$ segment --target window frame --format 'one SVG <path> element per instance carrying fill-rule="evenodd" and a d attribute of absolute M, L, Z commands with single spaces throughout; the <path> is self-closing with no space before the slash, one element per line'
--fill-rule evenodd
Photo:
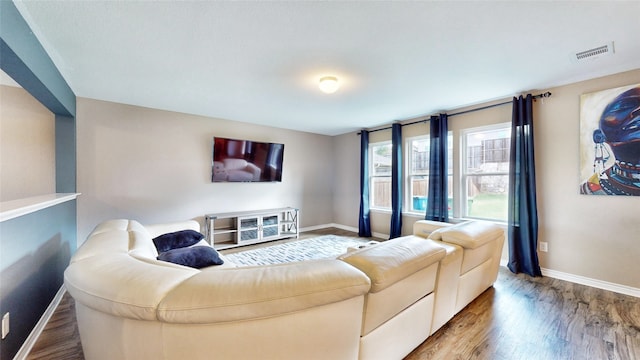
<path fill-rule="evenodd" d="M 382 146 L 392 146 L 392 140 L 385 140 L 381 141 L 370 143 L 368 148 L 369 162 L 368 166 L 369 174 L 368 185 L 369 183 L 369 206 L 370 210 L 385 212 L 392 212 L 391 203 L 391 198 L 388 199 L 389 207 L 383 207 L 375 206 L 375 194 L 374 179 L 388 178 L 391 184 L 391 170 L 388 175 L 376 175 L 374 170 L 375 166 L 374 157 L 374 148 Z"/>
<path fill-rule="evenodd" d="M 413 177 L 423 177 L 427 182 L 427 191 L 424 195 L 426 198 L 428 194 L 428 189 L 429 173 L 428 169 L 430 158 L 430 134 L 407 137 L 405 144 L 406 149 L 405 154 L 405 182 L 406 186 L 404 211 L 409 214 L 415 214 L 424 215 L 426 209 L 413 209 Z M 413 174 L 413 145 L 414 141 L 424 141 L 425 139 L 428 142 L 427 147 L 429 156 L 427 158 L 427 169 L 426 174 Z M 453 147 L 454 132 L 449 130 L 447 135 L 448 147 L 448 175 L 449 187 L 448 191 L 451 193 L 452 203 L 455 203 L 455 193 L 453 190 L 455 175 Z"/>
<path fill-rule="evenodd" d="M 469 213 L 469 196 L 468 179 L 471 177 L 494 176 L 507 176 L 506 188 L 507 200 L 508 202 L 509 174 L 509 167 L 504 171 L 484 172 L 480 174 L 473 174 L 468 171 L 468 149 L 467 138 L 469 134 L 481 132 L 486 132 L 502 130 L 506 131 L 509 135 L 510 140 L 511 128 L 511 122 L 502 122 L 494 124 L 467 128 L 461 129 L 459 137 L 460 141 L 460 146 L 459 159 L 460 163 L 459 168 L 459 183 L 458 200 L 460 219 L 474 219 L 490 221 L 498 223 L 506 223 L 507 219 L 502 219 L 477 216 L 471 216 Z M 508 164 L 511 159 L 507 159 Z"/>
<path fill-rule="evenodd" d="M 413 161 L 413 145 L 414 141 L 420 141 L 425 140 L 430 141 L 429 134 L 417 136 L 407 138 L 405 142 L 405 170 L 405 203 L 404 210 L 406 213 L 417 214 L 423 214 L 413 208 L 413 180 L 416 176 L 422 178 L 428 182 L 428 169 L 429 159 L 427 156 L 427 170 L 425 174 L 414 174 L 412 165 Z"/>

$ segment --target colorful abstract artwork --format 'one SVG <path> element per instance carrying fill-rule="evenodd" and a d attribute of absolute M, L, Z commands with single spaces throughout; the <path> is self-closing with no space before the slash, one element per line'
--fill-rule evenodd
<path fill-rule="evenodd" d="M 615 195 L 640 196 L 640 84 L 637 84 L 581 95 L 580 128 L 580 193 L 590 195 Z"/>

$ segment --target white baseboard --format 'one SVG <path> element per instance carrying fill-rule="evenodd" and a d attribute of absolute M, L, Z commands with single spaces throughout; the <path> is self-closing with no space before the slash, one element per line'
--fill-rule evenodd
<path fill-rule="evenodd" d="M 332 224 L 321 224 L 323 225 L 318 225 L 301 228 L 300 231 L 301 232 L 313 231 L 322 229 L 330 227 L 334 227 L 334 225 Z M 336 225 L 335 227 L 337 227 Z"/>
<path fill-rule="evenodd" d="M 581 276 L 544 268 L 541 268 L 542 275 L 545 276 L 561 280 L 583 285 L 614 292 L 635 297 L 640 298 L 640 289 L 619 284 L 604 281 Z M 502 258 L 500 265 L 506 267 L 508 260 Z"/>
<path fill-rule="evenodd" d="M 549 269 L 541 268 L 542 275 L 575 283 L 618 293 L 635 297 L 640 298 L 640 289 L 619 284 L 604 281 L 571 274 Z"/>
<path fill-rule="evenodd" d="M 309 227 L 302 228 L 300 232 L 318 230 L 326 228 L 333 227 L 344 230 L 353 232 L 358 233 L 359 229 L 358 228 L 342 225 L 343 224 L 329 223 L 331 224 L 326 224 Z M 388 234 L 377 233 L 375 232 L 371 234 L 373 235 L 371 236 L 384 239 L 386 239 L 390 238 Z"/>
<path fill-rule="evenodd" d="M 19 350 L 14 357 L 14 360 L 22 360 L 26 359 L 36 342 L 58 306 L 62 299 L 66 291 L 64 285 L 62 285 L 49 305 L 23 344 Z"/>

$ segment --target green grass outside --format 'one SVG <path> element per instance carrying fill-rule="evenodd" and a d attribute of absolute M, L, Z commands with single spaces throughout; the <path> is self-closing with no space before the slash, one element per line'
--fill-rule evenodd
<path fill-rule="evenodd" d="M 508 213 L 508 194 L 479 194 L 469 201 L 469 217 L 486 218 L 507 221 Z"/>

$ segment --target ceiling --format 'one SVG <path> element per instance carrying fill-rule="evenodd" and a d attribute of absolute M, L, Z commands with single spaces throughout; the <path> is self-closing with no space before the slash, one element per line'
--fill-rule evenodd
<path fill-rule="evenodd" d="M 15 1 L 16 5 L 77 96 L 329 135 L 335 135 L 422 116 L 629 70 L 640 68 L 640 1 L 475 1 L 471 2 L 451 1 L 399 2 L 347 1 L 316 2 L 300 1 L 271 2 L 151 1 Z M 581 62 L 571 60 L 576 52 L 594 48 L 614 41 L 615 54 Z M 320 92 L 316 83 L 322 75 L 336 75 L 342 85 L 336 93 L 328 95 Z"/>

